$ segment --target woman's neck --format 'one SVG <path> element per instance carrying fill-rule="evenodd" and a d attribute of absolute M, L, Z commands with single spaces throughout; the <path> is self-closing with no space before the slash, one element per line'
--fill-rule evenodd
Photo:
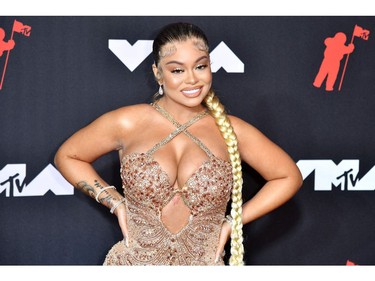
<path fill-rule="evenodd" d="M 156 103 L 160 106 L 172 116 L 173 116 L 175 120 L 182 124 L 188 121 L 192 118 L 206 109 L 202 104 L 199 104 L 195 106 L 191 106 L 185 105 L 164 97 L 161 97 Z"/>

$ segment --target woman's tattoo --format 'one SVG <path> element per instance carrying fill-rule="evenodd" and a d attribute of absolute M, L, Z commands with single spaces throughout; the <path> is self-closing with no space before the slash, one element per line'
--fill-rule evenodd
<path fill-rule="evenodd" d="M 94 198 L 95 198 L 96 194 L 95 189 L 86 182 L 85 181 L 81 181 L 77 183 L 77 188 L 81 190 L 83 192 L 89 195 Z"/>
<path fill-rule="evenodd" d="M 94 180 L 94 185 L 99 188 L 101 189 L 104 187 L 96 180 Z"/>
<path fill-rule="evenodd" d="M 77 188 L 89 195 L 93 198 L 95 198 L 99 191 L 104 188 L 99 182 L 98 180 L 94 180 L 94 184 L 95 188 L 84 181 L 81 181 L 77 183 Z M 103 198 L 99 198 L 99 202 L 110 207 L 112 207 L 115 203 L 116 202 L 122 198 L 115 198 L 106 190 L 102 191 L 103 195 L 99 195 Z"/>

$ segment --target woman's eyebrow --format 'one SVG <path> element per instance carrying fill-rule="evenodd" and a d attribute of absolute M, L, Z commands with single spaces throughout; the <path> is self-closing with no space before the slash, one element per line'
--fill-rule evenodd
<path fill-rule="evenodd" d="M 175 60 L 171 61 L 170 61 L 166 63 L 166 65 L 173 64 L 183 65 L 183 63 Z M 194 62 L 196 63 L 203 59 L 205 59 L 209 57 L 205 55 L 200 57 Z"/>

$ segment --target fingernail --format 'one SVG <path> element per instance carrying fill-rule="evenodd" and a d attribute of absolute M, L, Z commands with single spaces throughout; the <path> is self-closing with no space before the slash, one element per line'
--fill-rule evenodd
<path fill-rule="evenodd" d="M 125 236 L 124 239 L 124 243 L 126 247 L 129 247 L 129 244 L 127 236 Z"/>
<path fill-rule="evenodd" d="M 219 262 L 219 256 L 216 257 L 214 262 L 217 263 Z"/>

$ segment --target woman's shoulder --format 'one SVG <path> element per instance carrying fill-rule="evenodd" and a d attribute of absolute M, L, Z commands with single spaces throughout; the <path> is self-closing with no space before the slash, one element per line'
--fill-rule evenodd
<path fill-rule="evenodd" d="M 123 128 L 127 128 L 129 129 L 142 122 L 148 122 L 151 117 L 152 119 L 152 115 L 153 107 L 149 104 L 143 103 L 141 104 L 137 104 L 124 106 L 105 113 L 102 117 L 106 118 L 110 122 L 114 125 L 117 125 Z"/>
<path fill-rule="evenodd" d="M 237 116 L 232 115 L 228 115 L 228 117 L 233 128 L 237 135 L 240 136 L 244 135 L 248 136 L 249 134 L 260 133 L 260 131 L 254 125 L 247 121 Z"/>
<path fill-rule="evenodd" d="M 132 119 L 133 118 L 138 118 L 138 117 L 148 113 L 148 112 L 152 111 L 152 105 L 150 104 L 143 103 L 141 104 L 136 104 L 123 106 L 104 113 L 103 116 L 108 116 L 109 118 L 120 119 L 124 118 L 128 119 L 128 118 Z"/>
<path fill-rule="evenodd" d="M 151 104 L 141 103 L 139 104 L 129 105 L 121 107 L 113 111 L 113 113 L 118 114 L 118 115 L 130 118 L 134 117 L 136 118 L 152 111 L 153 109 L 152 105 Z"/>
<path fill-rule="evenodd" d="M 229 114 L 227 115 L 229 119 L 232 126 L 235 127 L 239 127 L 248 125 L 252 126 L 248 122 L 239 117 L 234 115 L 229 115 Z"/>

